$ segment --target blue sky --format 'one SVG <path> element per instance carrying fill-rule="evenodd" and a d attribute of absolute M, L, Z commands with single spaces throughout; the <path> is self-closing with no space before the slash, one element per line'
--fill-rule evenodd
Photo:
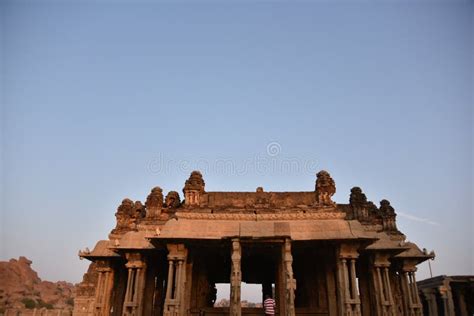
<path fill-rule="evenodd" d="M 270 191 L 313 191 L 316 170 L 327 169 L 337 183 L 336 202 L 347 203 L 351 186 L 361 186 L 370 200 L 389 199 L 399 214 L 398 225 L 411 241 L 438 253 L 432 265 L 434 274 L 474 274 L 472 229 L 473 223 L 472 179 L 473 31 L 473 1 L 177 1 L 3 1 L 0 7 L 2 24 L 1 59 L 2 114 L 1 121 L 1 260 L 26 255 L 43 279 L 79 282 L 88 262 L 78 260 L 77 251 L 106 237 L 115 224 L 114 212 L 123 197 L 144 201 L 153 185 L 180 192 L 191 169 L 203 169 L 207 190 L 254 191 L 259 185 Z M 419 268 L 419 279 L 429 276 L 426 263 Z"/>

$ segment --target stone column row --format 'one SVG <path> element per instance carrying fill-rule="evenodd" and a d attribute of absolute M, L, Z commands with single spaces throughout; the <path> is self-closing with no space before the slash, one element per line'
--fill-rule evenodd
<path fill-rule="evenodd" d="M 438 309 L 436 295 L 436 291 L 433 289 L 423 289 L 422 292 L 425 299 L 427 303 L 428 307 L 428 312 L 430 316 L 437 316 L 438 314 Z"/>
<path fill-rule="evenodd" d="M 111 262 L 106 260 L 102 260 L 97 262 L 98 266 L 97 270 L 98 274 L 98 280 L 96 290 L 94 310 L 94 316 L 102 316 L 109 315 L 111 308 L 110 302 L 112 293 L 114 278 L 114 272 L 111 266 Z"/>
<path fill-rule="evenodd" d="M 145 286 L 146 270 L 146 264 L 141 253 L 126 253 L 127 262 L 125 266 L 128 270 L 128 274 L 126 291 L 123 305 L 123 309 L 122 316 L 139 316 L 143 314 L 143 299 Z"/>
<path fill-rule="evenodd" d="M 392 293 L 392 289 L 390 279 L 390 262 L 389 260 L 390 254 L 384 253 L 376 253 L 373 255 L 372 274 L 372 288 L 374 289 L 374 293 L 376 304 L 376 311 L 377 315 L 388 316 L 396 316 L 394 298 Z"/>
<path fill-rule="evenodd" d="M 169 254 L 168 255 L 168 275 L 164 308 L 164 316 L 174 316 L 185 315 L 186 306 L 184 301 L 185 297 L 186 271 L 187 250 L 183 244 L 169 244 L 168 247 Z"/>
<path fill-rule="evenodd" d="M 361 316 L 361 303 L 357 285 L 356 270 L 356 259 L 358 258 L 357 245 L 341 244 L 338 250 L 337 267 L 337 287 L 338 289 L 339 315 L 344 316 Z"/>
<path fill-rule="evenodd" d="M 403 268 L 400 273 L 402 292 L 403 302 L 405 315 L 410 316 L 422 316 L 422 305 L 419 296 L 415 275 L 416 267 L 409 268 L 411 269 Z"/>
<path fill-rule="evenodd" d="M 389 270 L 389 266 L 379 266 L 375 265 L 373 269 L 374 288 L 376 288 L 376 295 L 378 315 L 389 316 L 395 315 L 393 295 L 392 294 L 392 290 L 390 285 Z"/>

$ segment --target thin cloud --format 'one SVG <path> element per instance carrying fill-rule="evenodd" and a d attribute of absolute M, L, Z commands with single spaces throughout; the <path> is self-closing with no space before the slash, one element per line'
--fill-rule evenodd
<path fill-rule="evenodd" d="M 432 225 L 438 226 L 441 225 L 437 222 L 427 219 L 419 217 L 405 213 L 401 212 L 397 212 L 397 216 L 398 215 L 404 218 L 414 221 L 421 222 Z"/>

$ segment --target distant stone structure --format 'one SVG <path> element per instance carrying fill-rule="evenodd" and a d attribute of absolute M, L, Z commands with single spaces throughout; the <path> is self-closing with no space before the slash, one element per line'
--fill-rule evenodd
<path fill-rule="evenodd" d="M 241 305 L 241 282 L 262 284 L 262 296 L 274 292 L 278 315 L 383 316 L 417 316 L 423 313 L 415 276 L 418 264 L 435 256 L 419 249 L 415 244 L 405 241 L 406 237 L 396 228 L 396 212 L 388 200 L 382 200 L 379 207 L 368 200 L 360 188 L 356 187 L 351 190 L 349 204 L 337 204 L 331 199 L 336 191 L 335 182 L 327 171 L 318 172 L 314 192 L 266 192 L 260 187 L 254 192 L 206 192 L 202 173 L 194 171 L 184 185 L 184 200 L 174 191 L 169 192 L 164 199 L 162 188 L 154 187 L 143 205 L 125 198 L 116 213 L 117 223 L 107 239 L 99 241 L 92 251 L 80 251 L 79 256 L 93 262 L 78 288 L 74 312 L 74 316 L 97 315 L 159 315 L 170 316 L 199 315 L 262 315 L 262 308 Z M 230 288 L 229 306 L 216 306 L 216 283 L 228 283 Z"/>
<path fill-rule="evenodd" d="M 417 282 L 421 299 L 423 305 L 424 315 L 435 316 L 469 316 L 474 315 L 474 276 L 448 276 L 442 275 Z"/>

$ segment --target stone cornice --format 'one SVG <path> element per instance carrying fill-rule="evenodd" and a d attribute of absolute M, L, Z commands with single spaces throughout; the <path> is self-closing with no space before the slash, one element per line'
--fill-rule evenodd
<path fill-rule="evenodd" d="M 262 221 L 269 220 L 267 221 L 282 220 L 313 220 L 336 219 L 345 219 L 346 214 L 342 212 L 293 212 L 271 213 L 253 214 L 255 213 L 209 213 L 187 212 L 177 212 L 176 214 L 177 218 L 199 220 L 232 220 L 255 221 Z"/>

